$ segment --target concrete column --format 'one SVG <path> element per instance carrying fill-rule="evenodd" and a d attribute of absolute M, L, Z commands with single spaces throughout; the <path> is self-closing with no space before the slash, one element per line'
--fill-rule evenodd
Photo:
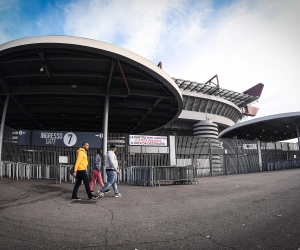
<path fill-rule="evenodd" d="M 296 125 L 297 136 L 298 140 L 298 151 L 300 151 L 300 144 L 299 131 L 298 125 Z"/>
<path fill-rule="evenodd" d="M 276 142 L 272 142 L 274 143 L 275 151 L 275 156 L 276 162 L 278 162 L 277 151 L 277 147 Z"/>
<path fill-rule="evenodd" d="M 261 146 L 261 142 L 259 141 L 257 141 L 257 146 L 258 154 L 259 168 L 260 171 L 264 171 L 262 169 L 262 159 Z"/>
<path fill-rule="evenodd" d="M 103 178 L 104 182 L 107 182 L 106 170 L 107 146 L 108 128 L 108 122 L 109 104 L 109 96 L 107 93 L 105 96 L 104 112 L 103 119 Z"/>
<path fill-rule="evenodd" d="M 289 150 L 290 146 L 288 142 L 287 145 L 287 150 L 288 148 L 287 153 L 287 160 L 289 160 L 289 158 L 290 148 Z"/>
<path fill-rule="evenodd" d="M 1 122 L 0 135 L 0 161 L 2 161 L 2 153 L 3 139 L 4 127 L 6 119 L 7 108 L 8 106 L 10 94 L 8 93 L 6 97 L 5 105 L 4 106 L 2 118 Z"/>
<path fill-rule="evenodd" d="M 235 143 L 236 149 L 237 164 L 238 174 L 240 174 L 240 165 L 239 152 L 238 143 L 237 136 L 234 136 L 233 138 Z"/>
<path fill-rule="evenodd" d="M 209 154 L 210 168 L 210 175 L 212 178 L 213 174 L 213 170 L 212 155 L 212 151 L 211 142 L 211 138 L 209 138 Z"/>
<path fill-rule="evenodd" d="M 175 166 L 176 164 L 176 157 L 175 142 L 175 136 L 171 136 L 170 134 L 169 139 L 169 152 L 170 166 Z"/>
<path fill-rule="evenodd" d="M 129 140 L 129 135 L 125 135 L 125 139 L 124 152 L 124 161 L 123 165 L 124 163 L 123 168 L 123 181 L 126 181 L 124 180 L 129 181 L 127 180 L 126 179 L 126 174 L 127 172 L 125 173 L 125 165 L 126 167 L 127 168 L 130 166 L 126 164 L 130 163 L 129 162 L 129 157 L 128 159 L 129 154 L 128 150 Z M 126 170 L 127 171 L 129 169 Z"/>

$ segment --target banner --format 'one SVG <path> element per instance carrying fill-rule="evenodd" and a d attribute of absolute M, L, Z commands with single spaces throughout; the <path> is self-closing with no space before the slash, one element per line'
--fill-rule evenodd
<path fill-rule="evenodd" d="M 160 147 L 168 146 L 167 140 L 167 136 L 159 136 L 141 135 L 129 135 L 129 145 L 149 146 L 162 146 Z"/>

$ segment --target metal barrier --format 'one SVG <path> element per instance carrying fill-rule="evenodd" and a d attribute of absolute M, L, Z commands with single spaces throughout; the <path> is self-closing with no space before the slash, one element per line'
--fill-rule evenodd
<path fill-rule="evenodd" d="M 10 178 L 19 180 L 20 179 L 29 179 L 33 178 L 38 179 L 51 179 L 61 183 L 61 180 L 74 182 L 75 178 L 69 173 L 70 169 L 73 165 L 58 165 L 60 166 L 52 165 L 34 164 L 24 163 L 20 162 L 16 163 L 5 161 L 0 161 L 0 177 L 6 176 Z"/>
<path fill-rule="evenodd" d="M 173 167 L 158 167 L 157 170 L 157 182 L 159 186 L 161 181 L 162 182 L 172 182 L 172 184 L 194 184 L 192 183 L 198 184 L 197 177 L 197 169 L 193 166 L 175 167 L 171 166 Z"/>
<path fill-rule="evenodd" d="M 150 186 L 152 187 L 161 185 L 161 183 L 184 184 L 198 184 L 197 177 L 197 169 L 193 166 L 176 166 L 148 167 L 132 166 L 124 169 L 125 173 L 125 180 L 128 184 L 135 185 Z"/>
<path fill-rule="evenodd" d="M 197 169 L 193 166 L 176 166 L 168 167 L 164 166 L 160 167 L 148 167 L 132 166 L 127 168 L 121 169 L 122 172 L 118 179 L 118 183 L 121 177 L 124 181 L 133 185 L 152 186 L 159 186 L 163 183 L 182 184 L 197 184 Z M 68 172 L 73 165 L 63 165 L 61 164 L 57 166 L 53 165 L 33 164 L 19 162 L 17 163 L 6 161 L 2 161 L 0 164 L 0 177 L 6 176 L 10 178 L 19 180 L 36 178 L 34 179 L 49 179 L 56 180 L 56 183 L 64 181 L 70 181 L 73 183 L 76 179 Z"/>
<path fill-rule="evenodd" d="M 272 162 L 268 162 L 267 165 L 267 171 L 278 170 L 288 169 L 295 168 L 299 168 L 300 166 L 300 159 L 291 159 L 293 160 L 280 161 Z"/>

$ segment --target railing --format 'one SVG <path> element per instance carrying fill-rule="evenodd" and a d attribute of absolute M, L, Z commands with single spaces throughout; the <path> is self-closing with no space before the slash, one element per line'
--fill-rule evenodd
<path fill-rule="evenodd" d="M 159 186 L 163 183 L 182 184 L 194 184 L 198 183 L 197 178 L 197 169 L 193 166 L 176 166 L 168 167 L 164 166 L 160 167 L 145 167 L 133 166 L 126 168 L 121 168 L 121 174 L 118 178 L 118 182 L 123 181 L 131 185 L 154 186 Z M 32 164 L 20 162 L 16 163 L 8 161 L 0 161 L 0 177 L 3 178 L 3 176 L 18 180 L 29 179 L 49 179 L 56 180 L 56 183 L 64 181 L 70 181 L 73 183 L 76 179 L 68 172 L 73 165 L 64 165 L 60 164 L 59 166 L 54 165 Z"/>
<path fill-rule="evenodd" d="M 61 180 L 74 182 L 74 178 L 69 172 L 70 168 L 74 165 L 52 165 L 34 164 L 24 163 L 20 162 L 16 163 L 8 161 L 0 161 L 0 178 L 3 178 L 4 175 L 10 178 L 19 180 L 20 179 L 51 179 L 61 183 Z"/>
<path fill-rule="evenodd" d="M 267 164 L 267 168 L 265 170 L 269 171 L 276 170 L 288 169 L 295 168 L 299 168 L 300 166 L 300 159 L 293 159 L 291 160 L 282 161 L 268 162 Z"/>
<path fill-rule="evenodd" d="M 162 183 L 181 184 L 198 184 L 197 177 L 197 169 L 193 166 L 176 166 L 148 167 L 132 166 L 124 169 L 123 177 L 125 182 L 132 185 L 151 186 L 151 187 L 158 186 Z"/>

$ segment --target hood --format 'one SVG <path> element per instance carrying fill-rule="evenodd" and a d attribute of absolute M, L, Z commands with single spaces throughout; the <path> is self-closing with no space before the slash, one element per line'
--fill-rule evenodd
<path fill-rule="evenodd" d="M 78 154 L 80 151 L 83 151 L 85 154 L 86 152 L 84 148 L 79 148 L 77 151 Z"/>

